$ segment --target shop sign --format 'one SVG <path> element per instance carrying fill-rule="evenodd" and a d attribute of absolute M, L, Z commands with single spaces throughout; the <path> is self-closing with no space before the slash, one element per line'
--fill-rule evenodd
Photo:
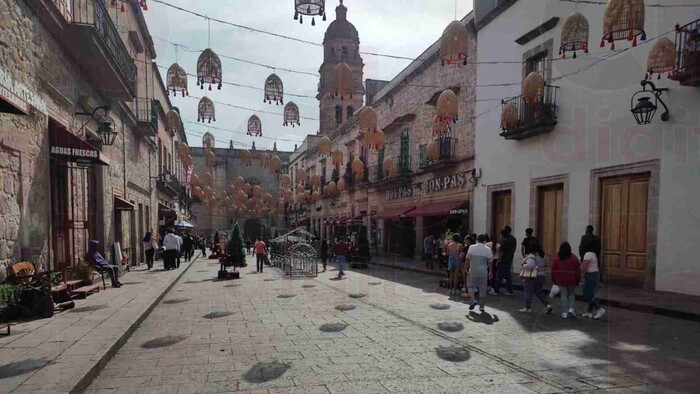
<path fill-rule="evenodd" d="M 394 199 L 413 196 L 413 186 L 406 187 L 404 186 L 396 188 L 390 189 L 385 191 L 386 195 L 385 196 L 386 200 L 392 200 Z"/>
<path fill-rule="evenodd" d="M 467 183 L 467 178 L 468 172 L 465 171 L 451 175 L 436 178 L 432 179 L 422 182 L 421 186 L 421 190 L 427 192 L 431 192 L 451 189 L 464 187 Z"/>
<path fill-rule="evenodd" d="M 463 209 L 454 209 L 449 211 L 449 214 L 452 215 L 468 215 L 469 213 L 469 209 L 465 208 Z"/>
<path fill-rule="evenodd" d="M 42 113 L 47 114 L 46 103 L 41 99 L 37 93 L 33 92 L 24 85 L 16 81 L 14 81 L 9 72 L 6 71 L 0 67 L 0 99 L 2 99 L 25 114 L 29 114 L 31 107 Z"/>

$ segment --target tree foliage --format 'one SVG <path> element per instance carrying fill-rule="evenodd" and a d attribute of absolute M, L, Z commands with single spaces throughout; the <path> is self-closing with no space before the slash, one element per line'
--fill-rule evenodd
<path fill-rule="evenodd" d="M 229 266 L 239 267 L 243 267 L 247 266 L 245 261 L 246 257 L 245 250 L 245 245 L 238 222 L 237 224 L 236 222 L 231 232 L 229 232 L 227 243 L 228 253 L 227 260 Z"/>

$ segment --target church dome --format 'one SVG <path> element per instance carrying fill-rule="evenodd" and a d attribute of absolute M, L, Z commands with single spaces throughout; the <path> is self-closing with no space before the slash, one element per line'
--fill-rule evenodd
<path fill-rule="evenodd" d="M 343 6 L 343 1 L 341 0 L 339 5 L 336 9 L 336 19 L 329 26 L 324 37 L 324 43 L 330 40 L 343 39 L 348 39 L 359 43 L 359 35 L 357 30 L 352 23 L 347 20 L 347 7 Z"/>

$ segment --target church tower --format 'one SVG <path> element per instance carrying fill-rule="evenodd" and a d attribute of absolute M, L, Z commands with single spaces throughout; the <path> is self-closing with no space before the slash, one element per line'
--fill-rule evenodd
<path fill-rule="evenodd" d="M 336 8 L 336 18 L 329 26 L 325 34 L 323 43 L 324 49 L 324 61 L 319 70 L 320 78 L 317 97 L 320 109 L 320 135 L 327 135 L 354 114 L 363 104 L 364 89 L 363 84 L 363 72 L 364 64 L 359 52 L 360 39 L 357 30 L 347 19 L 347 8 L 343 4 L 343 0 L 340 0 L 340 4 Z M 332 97 L 331 93 L 333 84 L 335 66 L 343 61 L 349 65 L 353 75 L 353 94 L 351 99 L 347 97 L 343 100 L 339 97 Z"/>

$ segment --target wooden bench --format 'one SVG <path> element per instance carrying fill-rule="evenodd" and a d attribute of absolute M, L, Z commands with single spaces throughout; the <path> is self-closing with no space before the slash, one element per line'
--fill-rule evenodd
<path fill-rule="evenodd" d="M 84 286 L 71 290 L 71 295 L 75 298 L 85 298 L 89 295 L 94 293 L 98 293 L 100 291 L 100 287 L 99 284 L 94 284 L 92 285 L 88 285 Z"/>

